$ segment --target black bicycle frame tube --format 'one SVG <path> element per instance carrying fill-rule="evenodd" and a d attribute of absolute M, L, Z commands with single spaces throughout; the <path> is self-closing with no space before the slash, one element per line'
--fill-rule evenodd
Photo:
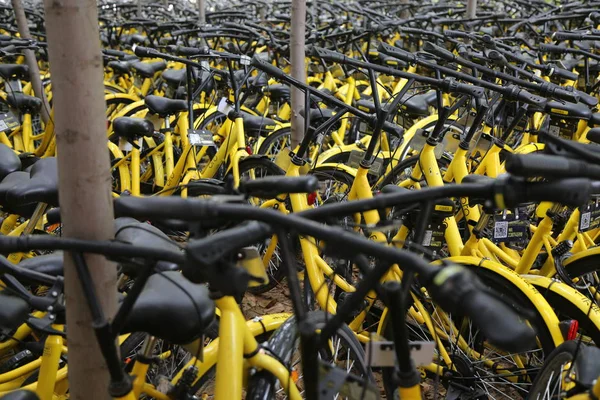
<path fill-rule="evenodd" d="M 110 376 L 110 383 L 109 390 L 111 395 L 117 397 L 122 397 L 131 390 L 132 385 L 128 375 L 124 372 L 118 355 L 118 351 L 115 343 L 116 333 L 112 331 L 110 324 L 106 318 L 99 302 L 89 270 L 83 254 L 79 252 L 71 252 L 70 254 L 74 263 L 83 292 L 92 316 L 93 326 L 98 344 L 106 363 Z"/>

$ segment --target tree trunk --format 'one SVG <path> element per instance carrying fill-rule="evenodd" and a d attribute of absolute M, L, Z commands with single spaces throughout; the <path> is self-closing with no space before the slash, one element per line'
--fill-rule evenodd
<path fill-rule="evenodd" d="M 404 9 L 403 11 L 402 9 L 400 16 L 402 19 L 406 19 L 410 18 L 410 11 L 409 13 L 408 9 Z M 408 0 L 400 0 L 400 4 L 404 4 L 407 5 L 411 2 Z"/>
<path fill-rule="evenodd" d="M 113 238 L 114 228 L 109 157 L 107 149 L 105 108 L 103 89 L 103 62 L 100 45 L 96 0 L 44 0 L 46 21 L 46 28 L 53 88 L 58 161 L 60 206 L 62 211 L 63 233 L 66 237 L 104 240 Z M 83 295 L 77 273 L 71 258 L 66 253 L 64 265 L 68 348 L 69 346 L 69 379 L 71 400 L 109 399 L 108 389 L 109 379 L 107 368 L 95 339 L 90 312 Z M 117 308 L 116 267 L 103 257 L 85 255 L 100 303 L 107 318 L 112 318 Z"/>
<path fill-rule="evenodd" d="M 202 25 L 206 23 L 206 9 L 205 0 L 196 0 L 198 13 L 198 23 Z"/>
<path fill-rule="evenodd" d="M 303 83 L 306 82 L 305 53 L 306 8 L 306 0 L 292 0 L 291 19 L 290 56 L 291 54 L 291 76 Z M 292 86 L 291 91 L 291 105 L 292 109 L 291 126 L 291 142 L 292 150 L 302 141 L 304 134 L 304 120 L 300 114 L 300 110 L 304 107 L 304 103 L 305 99 L 304 92 Z"/>
<path fill-rule="evenodd" d="M 34 50 L 24 50 L 25 61 L 29 69 L 30 79 L 35 96 L 42 100 L 41 118 L 46 125 L 49 120 L 50 107 L 46 97 L 42 83 L 38 64 Z M 21 0 L 12 0 L 12 5 L 20 36 L 23 39 L 31 39 L 29 28 L 23 6 Z"/>
<path fill-rule="evenodd" d="M 138 18 L 142 18 L 142 0 L 138 0 L 137 3 L 137 16 Z"/>
<path fill-rule="evenodd" d="M 466 18 L 471 19 L 475 18 L 476 16 L 477 2 L 477 0 L 467 0 L 467 7 L 466 14 Z"/>

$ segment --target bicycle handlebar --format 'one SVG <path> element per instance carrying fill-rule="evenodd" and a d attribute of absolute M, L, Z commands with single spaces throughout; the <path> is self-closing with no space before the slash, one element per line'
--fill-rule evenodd
<path fill-rule="evenodd" d="M 561 32 L 554 32 L 552 35 L 552 39 L 557 41 L 574 40 L 600 40 L 600 36 L 589 33 L 583 33 Z"/>
<path fill-rule="evenodd" d="M 561 53 L 570 52 L 574 49 L 569 49 L 569 48 L 556 45 L 552 44 L 541 44 L 538 46 L 538 50 L 542 52 L 551 53 Z"/>
<path fill-rule="evenodd" d="M 206 55 L 210 54 L 210 49 L 207 47 L 202 47 L 198 48 L 175 45 L 168 45 L 167 48 L 169 51 L 182 56 L 191 56 Z"/>
<path fill-rule="evenodd" d="M 271 177 L 265 177 L 255 180 L 241 181 L 239 190 L 251 196 L 270 199 L 282 194 L 303 193 L 310 193 L 317 190 L 319 182 L 315 176 L 308 176 L 290 177 L 281 177 L 277 176 Z"/>
<path fill-rule="evenodd" d="M 507 159 L 505 165 L 508 172 L 512 174 L 524 177 L 543 177 L 551 179 L 556 178 L 578 178 L 580 177 L 600 180 L 600 166 L 595 165 L 582 161 L 559 156 L 543 154 L 512 154 Z"/>
<path fill-rule="evenodd" d="M 313 54 L 324 60 L 342 64 L 348 64 L 357 67 L 369 68 L 382 73 L 414 80 L 436 87 L 445 92 L 452 93 L 457 93 L 464 94 L 480 98 L 485 97 L 484 88 L 463 83 L 459 83 L 452 79 L 448 78 L 442 80 L 409 73 L 388 68 L 347 57 L 343 54 L 330 50 L 317 47 L 313 47 Z"/>
<path fill-rule="evenodd" d="M 134 257 L 143 254 L 147 258 L 166 256 L 182 265 L 184 276 L 194 282 L 210 282 L 212 288 L 219 290 L 218 282 L 223 282 L 223 289 L 231 286 L 231 281 L 225 283 L 224 279 L 232 279 L 229 274 L 235 274 L 235 288 L 245 285 L 250 277 L 238 268 L 227 268 L 226 272 L 222 269 L 208 268 L 223 259 L 235 259 L 238 250 L 271 235 L 274 224 L 325 240 L 329 245 L 347 249 L 350 254 L 361 253 L 377 256 L 383 260 L 401 265 L 407 270 L 418 273 L 429 282 L 425 284 L 432 292 L 432 297 L 446 311 L 463 313 L 471 318 L 491 342 L 509 351 L 528 349 L 535 334 L 516 314 L 513 310 L 486 293 L 475 275 L 469 273 L 462 267 L 449 266 L 442 268 L 431 265 L 415 254 L 371 241 L 359 235 L 333 227 L 325 228 L 319 223 L 309 221 L 298 216 L 282 214 L 273 210 L 263 210 L 248 206 L 215 204 L 208 201 L 177 198 L 129 198 L 120 198 L 117 204 L 126 205 L 130 202 L 130 210 L 144 210 L 145 215 L 179 216 L 190 215 L 187 211 L 205 211 L 216 217 L 227 209 L 231 210 L 242 209 L 255 214 L 257 221 L 260 215 L 273 217 L 267 224 L 255 222 L 233 228 L 199 240 L 191 241 L 187 247 L 185 257 L 177 251 L 152 249 L 112 242 L 74 240 L 56 237 L 0 237 L 0 244 L 4 251 L 20 251 L 37 248 L 40 243 L 45 248 L 72 250 L 75 246 L 79 251 L 113 255 L 118 253 L 124 256 Z M 371 290 L 370 282 L 378 282 L 390 265 L 382 262 L 367 275 L 369 285 L 359 285 L 354 295 L 361 295 L 365 291 Z M 165 208 L 164 203 L 179 203 L 183 208 Z M 340 313 L 333 318 L 346 318 Z M 323 329 L 323 335 L 330 331 Z"/>
<path fill-rule="evenodd" d="M 549 75 L 552 76 L 556 76 L 563 79 L 567 80 L 576 81 L 578 80 L 579 76 L 577 73 L 561 68 L 554 64 L 548 64 L 546 65 L 550 68 L 550 72 Z"/>
<path fill-rule="evenodd" d="M 507 351 L 516 352 L 522 352 L 534 348 L 536 335 L 535 331 L 520 319 L 513 309 L 487 291 L 475 274 L 463 267 L 453 266 L 448 266 L 439 271 L 432 280 L 432 284 L 428 286 L 428 290 L 435 302 L 445 310 L 454 314 L 465 315 L 471 318 L 475 326 L 481 329 L 487 339 L 493 344 Z M 497 326 L 498 321 L 503 323 Z"/>

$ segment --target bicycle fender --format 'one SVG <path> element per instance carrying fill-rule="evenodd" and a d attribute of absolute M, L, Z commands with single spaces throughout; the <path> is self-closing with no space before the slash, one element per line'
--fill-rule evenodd
<path fill-rule="evenodd" d="M 528 298 L 542 318 L 549 331 L 555 346 L 560 345 L 564 340 L 562 333 L 559 327 L 559 322 L 558 318 L 550 305 L 541 293 L 537 289 L 537 288 L 513 270 L 501 264 L 475 257 L 463 256 L 458 256 L 444 259 L 450 262 L 475 268 L 484 268 L 497 274 L 516 288 Z"/>

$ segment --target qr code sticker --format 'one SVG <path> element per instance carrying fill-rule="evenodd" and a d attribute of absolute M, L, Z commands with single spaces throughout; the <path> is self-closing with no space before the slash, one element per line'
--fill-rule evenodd
<path fill-rule="evenodd" d="M 430 246 L 431 244 L 433 233 L 433 231 L 431 230 L 427 230 L 425 233 L 424 238 L 422 244 L 424 246 Z"/>
<path fill-rule="evenodd" d="M 590 227 L 591 216 L 591 212 L 586 212 L 581 215 L 581 220 L 580 229 L 586 229 Z"/>
<path fill-rule="evenodd" d="M 507 238 L 508 236 L 508 221 L 499 221 L 495 223 L 494 230 L 494 237 L 498 239 Z"/>
<path fill-rule="evenodd" d="M 0 131 L 5 131 L 9 130 L 9 128 L 6 123 L 2 120 L 0 120 Z"/>
<path fill-rule="evenodd" d="M 553 126 L 550 126 L 548 130 L 551 135 L 558 136 L 560 132 L 560 128 L 561 127 L 552 125 Z"/>

